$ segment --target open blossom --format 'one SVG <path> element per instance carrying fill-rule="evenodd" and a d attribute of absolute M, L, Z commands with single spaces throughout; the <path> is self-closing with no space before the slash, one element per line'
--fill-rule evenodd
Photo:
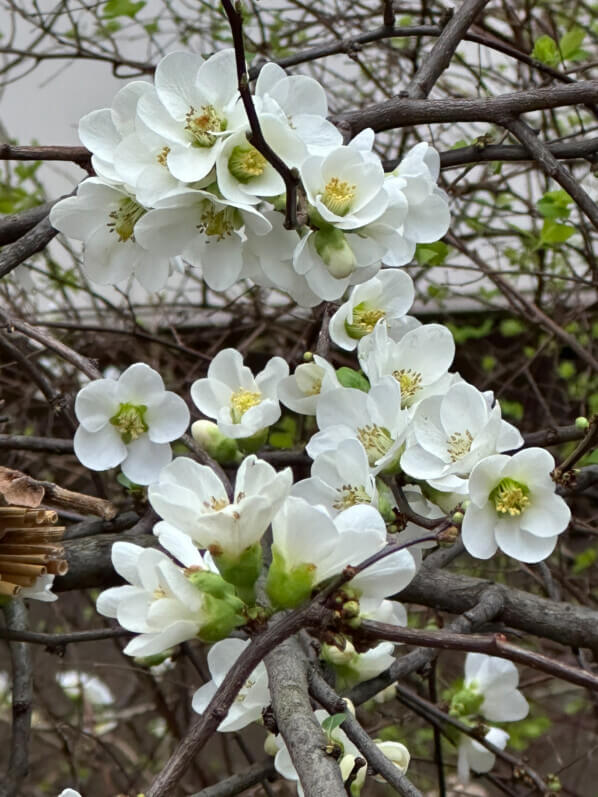
<path fill-rule="evenodd" d="M 400 383 L 402 408 L 412 408 L 428 396 L 446 393 L 453 377 L 447 373 L 454 357 L 455 347 L 453 336 L 448 328 L 439 324 L 425 324 L 405 333 L 398 342 L 391 339 L 384 323 L 379 322 L 370 336 L 359 344 L 359 361 L 371 384 L 375 385 L 384 376 L 392 376 Z"/>
<path fill-rule="evenodd" d="M 270 359 L 265 369 L 254 377 L 250 369 L 244 365 L 242 355 L 235 349 L 230 348 L 220 351 L 212 361 L 208 369 L 207 377 L 195 381 L 191 387 L 191 396 L 198 409 L 208 417 L 215 419 L 221 432 L 231 438 L 247 438 L 275 423 L 280 417 L 281 411 L 278 399 L 278 386 L 283 378 L 289 375 L 288 363 L 280 357 L 274 357 Z"/>
<path fill-rule="evenodd" d="M 383 318 L 389 329 L 389 335 L 394 338 L 392 330 L 403 326 L 405 316 L 413 304 L 414 294 L 413 282 L 407 273 L 399 270 L 386 269 L 381 271 L 374 277 L 353 288 L 348 300 L 341 305 L 331 318 L 329 325 L 330 336 L 334 343 L 343 349 L 350 351 L 355 349 L 360 339 L 372 333 L 377 323 Z"/>
<path fill-rule="evenodd" d="M 219 732 L 232 732 L 237 731 L 260 718 L 264 709 L 271 703 L 266 666 L 262 660 L 256 667 L 244 684 L 218 728 Z M 204 712 L 216 691 L 225 679 L 231 667 L 250 644 L 250 640 L 226 639 L 215 643 L 208 652 L 207 659 L 211 679 L 197 690 L 193 696 L 192 707 L 199 715 Z"/>
<path fill-rule="evenodd" d="M 336 449 L 341 441 L 347 439 L 357 439 L 363 446 L 367 454 L 369 464 L 374 474 L 394 466 L 399 456 L 408 430 L 409 418 L 407 411 L 401 408 L 401 387 L 394 378 L 386 376 L 367 393 L 355 388 L 341 388 L 325 393 L 318 403 L 316 416 L 320 431 L 313 436 L 307 446 L 307 453 L 314 459 L 323 452 Z"/>
<path fill-rule="evenodd" d="M 128 585 L 107 589 L 99 595 L 96 606 L 99 613 L 117 619 L 121 626 L 138 634 L 125 646 L 124 653 L 133 656 L 150 656 L 197 636 L 202 626 L 210 620 L 204 594 L 189 581 L 181 568 L 177 567 L 167 555 L 153 548 L 144 548 L 127 542 L 116 542 L 112 548 L 112 560 L 116 571 L 130 583 Z M 195 567 L 200 570 L 205 568 L 201 555 L 196 551 Z"/>
<path fill-rule="evenodd" d="M 75 403 L 75 413 L 80 423 L 74 438 L 75 453 L 83 465 L 94 470 L 104 470 L 120 465 L 125 476 L 135 483 L 147 484 L 156 479 L 162 467 L 168 464 L 172 457 L 170 442 L 181 436 L 189 424 L 189 412 L 184 401 L 174 393 L 165 390 L 161 376 L 146 364 L 136 363 L 128 368 L 118 379 L 100 379 L 92 381 L 79 391 Z"/>
<path fill-rule="evenodd" d="M 336 678 L 336 684 L 337 690 L 343 690 L 375 677 L 387 669 L 394 663 L 395 659 L 393 655 L 394 644 L 389 642 L 382 642 L 364 653 L 358 653 L 350 640 L 346 640 L 344 649 L 329 645 L 324 645 L 322 649 L 322 657 L 334 667 Z"/>
<path fill-rule="evenodd" d="M 143 287 L 150 291 L 156 291 L 163 287 L 169 272 L 169 258 L 157 255 L 139 245 L 135 237 L 135 226 L 146 210 L 129 191 L 117 186 L 108 185 L 93 176 L 80 184 L 76 196 L 63 199 L 55 204 L 50 211 L 50 221 L 53 227 L 63 234 L 84 242 L 83 270 L 89 279 L 100 284 L 113 284 L 121 282 L 134 274 Z"/>
<path fill-rule="evenodd" d="M 483 394 L 470 384 L 459 382 L 450 386 L 445 394 L 427 398 L 417 406 L 410 429 L 411 434 L 406 449 L 401 458 L 401 466 L 406 473 L 416 479 L 427 481 L 433 488 L 447 492 L 466 492 L 468 478 L 474 466 L 482 459 L 497 452 L 519 448 L 523 442 L 520 434 L 513 426 L 502 420 L 500 406 L 497 402 L 491 409 Z"/>
<path fill-rule="evenodd" d="M 303 363 L 297 366 L 293 375 L 282 379 L 279 385 L 279 397 L 281 402 L 292 410 L 300 414 L 315 415 L 317 404 L 321 395 L 329 390 L 340 387 L 334 366 L 319 355 L 314 355 L 313 362 Z"/>
<path fill-rule="evenodd" d="M 206 62 L 200 55 L 184 52 L 175 52 L 168 55 L 158 64 L 155 74 L 155 87 L 141 98 L 137 108 L 138 115 L 148 129 L 166 140 L 169 150 L 166 154 L 166 163 L 173 176 L 184 182 L 200 181 L 210 173 L 228 137 L 246 123 L 246 116 L 238 94 L 235 55 L 231 48 L 214 53 Z"/>
<path fill-rule="evenodd" d="M 269 596 L 276 605 L 290 607 L 297 605 L 307 598 L 313 588 L 331 576 L 339 574 L 348 564 L 357 565 L 386 546 L 386 526 L 380 514 L 372 506 L 360 505 L 352 506 L 332 519 L 322 507 L 314 507 L 301 498 L 289 497 L 272 522 L 273 544 L 273 561 L 268 574 L 267 588 Z M 354 577 L 349 583 L 356 595 L 374 601 L 367 606 L 371 611 L 387 596 L 398 592 L 408 584 L 415 574 L 415 564 L 410 553 L 403 549 L 381 559 Z"/>
<path fill-rule="evenodd" d="M 347 508 L 356 504 L 371 504 L 377 508 L 378 496 L 375 479 L 370 470 L 367 454 L 360 440 L 349 438 L 341 441 L 336 449 L 323 452 L 316 457 L 311 468 L 311 477 L 297 482 L 292 489 L 292 494 L 312 503 L 322 505 L 333 516 Z"/>
<path fill-rule="evenodd" d="M 287 75 L 284 69 L 275 63 L 267 63 L 260 70 L 255 89 L 255 100 L 262 105 L 263 110 L 272 112 L 272 106 L 274 102 L 274 112 L 280 109 L 290 124 L 307 146 L 308 153 L 313 155 L 324 154 L 342 144 L 342 135 L 335 125 L 327 121 L 328 105 L 324 88 L 312 77 L 301 75 Z"/>
<path fill-rule="evenodd" d="M 464 689 L 469 692 L 481 698 L 478 710 L 481 715 L 492 722 L 508 722 L 520 720 L 527 716 L 530 709 L 526 699 L 518 689 L 519 675 L 516 665 L 511 661 L 479 653 L 470 652 L 466 655 Z"/>
<path fill-rule="evenodd" d="M 243 460 L 237 472 L 234 496 L 230 502 L 223 484 L 213 470 L 186 457 L 178 457 L 161 472 L 159 480 L 149 487 L 148 497 L 153 507 L 169 526 L 173 526 L 188 535 L 199 548 L 209 548 L 213 554 L 224 553 L 232 557 L 238 556 L 260 539 L 288 494 L 292 481 L 292 473 L 289 467 L 278 473 L 268 463 L 250 455 Z M 154 530 L 161 542 L 165 523 L 158 523 Z"/>
<path fill-rule="evenodd" d="M 497 454 L 483 459 L 472 471 L 469 482 L 470 503 L 467 508 L 462 526 L 462 540 L 470 555 L 483 559 L 490 558 L 499 548 L 508 555 L 523 562 L 532 563 L 544 560 L 554 549 L 558 535 L 567 528 L 572 514 L 565 501 L 555 493 L 556 486 L 550 475 L 555 466 L 553 457 L 543 449 L 531 447 L 511 456 Z"/>
<path fill-rule="evenodd" d="M 194 266 L 200 267 L 206 283 L 215 290 L 229 289 L 240 277 L 243 268 L 245 233 L 250 230 L 260 237 L 271 231 L 271 223 L 251 206 L 220 199 L 211 192 L 200 190 L 187 190 L 166 198 L 141 218 L 136 227 L 136 237 L 140 244 L 157 255 L 168 257 L 180 254 L 185 261 Z"/>
<path fill-rule="evenodd" d="M 470 775 L 470 769 L 479 774 L 491 771 L 494 766 L 496 758 L 495 754 L 486 748 L 479 742 L 468 735 L 462 733 L 459 738 L 457 771 L 459 779 L 463 784 L 469 783 Z M 506 731 L 491 726 L 484 736 L 484 740 L 503 750 L 506 746 L 509 736 Z"/>

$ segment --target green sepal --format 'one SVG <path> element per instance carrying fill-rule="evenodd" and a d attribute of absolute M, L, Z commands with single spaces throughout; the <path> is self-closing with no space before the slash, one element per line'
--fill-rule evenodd
<path fill-rule="evenodd" d="M 312 590 L 316 566 L 310 563 L 304 563 L 288 570 L 284 558 L 275 545 L 272 545 L 272 562 L 269 569 L 266 584 L 266 590 L 269 598 L 276 608 L 293 608 L 301 604 L 309 598 Z"/>
<path fill-rule="evenodd" d="M 478 714 L 481 707 L 484 701 L 484 696 L 477 691 L 473 686 L 463 687 L 451 698 L 449 713 L 452 717 L 463 718 Z"/>
<path fill-rule="evenodd" d="M 242 601 L 235 596 L 233 601 L 225 600 L 220 600 L 210 595 L 205 595 L 205 610 L 211 619 L 200 627 L 198 636 L 202 641 L 210 643 L 218 641 L 229 636 L 232 630 L 245 624 L 245 617 L 237 612 L 234 607 L 234 601 L 243 605 Z"/>
<path fill-rule="evenodd" d="M 242 552 L 240 556 L 234 558 L 225 553 L 212 555 L 223 579 L 230 584 L 234 585 L 245 602 L 251 604 L 255 602 L 254 585 L 260 574 L 262 561 L 262 551 L 261 544 L 257 542 Z"/>
<path fill-rule="evenodd" d="M 370 389 L 370 383 L 363 373 L 346 366 L 343 366 L 337 369 L 336 374 L 338 381 L 343 387 L 359 389 L 367 393 Z"/>
<path fill-rule="evenodd" d="M 255 453 L 261 449 L 267 443 L 269 432 L 269 427 L 260 430 L 252 436 L 244 438 L 240 438 L 236 441 L 240 451 L 246 454 L 250 454 Z"/>

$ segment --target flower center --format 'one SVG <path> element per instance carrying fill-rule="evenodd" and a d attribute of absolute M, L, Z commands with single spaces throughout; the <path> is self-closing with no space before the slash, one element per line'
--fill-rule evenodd
<path fill-rule="evenodd" d="M 261 403 L 262 395 L 259 391 L 251 391 L 241 388 L 231 394 L 230 402 L 232 419 L 234 423 L 240 423 L 243 416 L 249 409 Z"/>
<path fill-rule="evenodd" d="M 132 198 L 124 198 L 118 202 L 117 208 L 109 213 L 110 220 L 107 225 L 111 232 L 116 232 L 120 241 L 123 242 L 130 240 L 134 242 L 134 228 L 136 223 L 147 211 Z"/>
<path fill-rule="evenodd" d="M 229 506 L 229 501 L 225 498 L 221 498 L 217 499 L 215 496 L 211 496 L 209 501 L 202 502 L 206 508 L 216 512 L 221 510 L 228 506 Z"/>
<path fill-rule="evenodd" d="M 249 678 L 245 683 L 235 699 L 235 702 L 243 703 L 247 697 L 247 695 L 243 690 L 249 691 L 255 686 L 256 680 Z"/>
<path fill-rule="evenodd" d="M 363 302 L 353 307 L 352 317 L 352 321 L 345 320 L 345 329 L 349 337 L 358 340 L 373 332 L 378 321 L 386 316 L 385 311 L 379 308 L 370 306 L 368 302 Z"/>
<path fill-rule="evenodd" d="M 469 430 L 466 430 L 462 433 L 454 433 L 449 436 L 447 443 L 447 449 L 452 463 L 456 462 L 470 452 L 473 438 Z"/>
<path fill-rule="evenodd" d="M 110 423 L 116 427 L 124 443 L 128 444 L 132 442 L 148 431 L 149 428 L 144 419 L 144 415 L 147 409 L 147 405 L 136 405 L 129 403 L 121 403 L 117 412 L 110 420 Z"/>
<path fill-rule="evenodd" d="M 369 465 L 374 466 L 378 460 L 386 454 L 393 444 L 393 441 L 389 432 L 386 428 L 371 424 L 357 429 L 357 434 L 358 438 L 364 447 L 368 456 Z"/>
<path fill-rule="evenodd" d="M 323 204 L 333 213 L 339 216 L 344 216 L 349 212 L 356 194 L 356 185 L 352 185 L 345 181 L 341 181 L 338 177 L 333 177 L 327 183 L 321 197 Z"/>
<path fill-rule="evenodd" d="M 220 241 L 242 226 L 242 217 L 237 209 L 226 205 L 222 210 L 217 210 L 217 206 L 208 200 L 201 203 L 200 216 L 200 222 L 197 226 L 198 230 L 208 236 L 213 237 Z"/>
<path fill-rule="evenodd" d="M 510 478 L 503 478 L 490 494 L 490 498 L 493 502 L 496 508 L 496 512 L 500 515 L 518 516 L 524 512 L 530 501 L 529 496 L 529 488 L 525 485 Z"/>
<path fill-rule="evenodd" d="M 167 168 L 167 157 L 170 151 L 171 151 L 169 146 L 164 146 L 156 156 L 156 160 L 158 163 L 160 165 Z"/>
<path fill-rule="evenodd" d="M 153 592 L 153 596 L 155 600 L 159 600 L 167 597 L 167 594 L 165 590 L 161 587 L 157 587 Z"/>
<path fill-rule="evenodd" d="M 400 369 L 393 371 L 393 375 L 400 385 L 401 391 L 401 401 L 402 409 L 411 405 L 415 396 L 421 388 L 422 377 L 421 373 L 408 369 Z"/>
<path fill-rule="evenodd" d="M 228 168 L 231 174 L 241 183 L 247 183 L 252 179 L 260 176 L 264 173 L 267 163 L 263 155 L 253 147 L 235 146 L 232 151 L 228 161 Z"/>
<path fill-rule="evenodd" d="M 200 111 L 196 111 L 196 109 L 191 106 L 185 117 L 186 122 L 185 129 L 189 133 L 194 146 L 207 148 L 212 147 L 218 137 L 215 133 L 226 131 L 227 124 L 226 119 L 217 112 L 213 105 L 208 104 L 201 107 Z"/>
<path fill-rule="evenodd" d="M 367 504 L 371 503 L 371 499 L 363 485 L 347 485 L 337 489 L 338 497 L 333 503 L 333 508 L 339 511 L 341 511 L 357 504 Z"/>

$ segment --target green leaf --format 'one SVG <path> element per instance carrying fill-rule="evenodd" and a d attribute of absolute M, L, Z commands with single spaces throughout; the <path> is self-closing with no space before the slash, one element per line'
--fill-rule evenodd
<path fill-rule="evenodd" d="M 561 224 L 551 219 L 545 219 L 540 235 L 540 244 L 559 244 L 568 240 L 575 232 L 575 228 L 569 225 Z"/>
<path fill-rule="evenodd" d="M 370 384 L 366 377 L 361 373 L 348 367 L 344 366 L 336 370 L 336 373 L 338 380 L 343 387 L 354 388 L 359 389 L 365 392 L 369 392 Z"/>
<path fill-rule="evenodd" d="M 415 258 L 420 265 L 427 265 L 434 266 L 443 264 L 450 251 L 450 247 L 441 241 L 433 243 L 419 244 L 416 247 Z"/>
<path fill-rule="evenodd" d="M 526 328 L 524 323 L 514 318 L 509 318 L 501 321 L 500 326 L 500 334 L 504 337 L 513 337 L 520 334 L 525 331 Z"/>
<path fill-rule="evenodd" d="M 339 713 L 330 716 L 325 719 L 322 723 L 322 728 L 329 738 L 333 732 L 343 723 L 346 718 L 346 713 Z"/>
<path fill-rule="evenodd" d="M 575 26 L 561 37 L 559 41 L 559 47 L 561 54 L 563 60 L 577 60 L 580 56 L 583 58 L 585 54 L 580 48 L 585 36 L 585 32 L 581 27 Z"/>
<path fill-rule="evenodd" d="M 570 214 L 569 205 L 571 205 L 573 200 L 565 190 L 558 190 L 546 192 L 540 200 L 536 204 L 539 212 L 544 218 L 553 219 L 561 218 L 562 219 L 568 219 Z"/>
<path fill-rule="evenodd" d="M 585 570 L 593 565 L 598 557 L 598 552 L 596 548 L 589 548 L 577 555 L 575 558 L 572 571 L 576 575 L 581 573 Z"/>
<path fill-rule="evenodd" d="M 549 66 L 557 66 L 561 60 L 557 44 L 553 38 L 547 35 L 543 35 L 538 38 L 534 44 L 534 47 L 531 54 L 533 58 Z"/>
<path fill-rule="evenodd" d="M 103 17 L 107 19 L 113 19 L 117 17 L 124 16 L 134 18 L 136 15 L 146 4 L 145 0 L 140 0 L 137 2 L 131 2 L 131 0 L 108 0 L 105 5 L 103 11 Z"/>
<path fill-rule="evenodd" d="M 491 318 L 487 318 L 480 326 L 470 326 L 468 325 L 458 326 L 450 322 L 446 324 L 452 333 L 456 343 L 461 345 L 471 339 L 480 339 L 486 336 L 491 332 L 494 323 Z"/>

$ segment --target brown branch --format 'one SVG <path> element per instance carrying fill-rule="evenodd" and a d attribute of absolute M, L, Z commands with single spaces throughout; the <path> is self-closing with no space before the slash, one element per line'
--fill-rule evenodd
<path fill-rule="evenodd" d="M 91 168 L 91 152 L 84 147 L 80 146 L 12 146 L 8 144 L 0 144 L 0 160 L 33 161 L 66 161 L 75 163 L 79 165 L 90 174 Z"/>
<path fill-rule="evenodd" d="M 47 216 L 54 202 L 47 202 L 43 204 L 15 214 L 3 215 L 0 221 L 0 246 L 5 246 L 16 241 L 29 231 L 42 220 Z"/>
<path fill-rule="evenodd" d="M 13 243 L 4 247 L 0 253 L 0 278 L 5 276 L 30 257 L 45 248 L 58 233 L 51 225 L 48 217 L 46 216 L 23 236 Z"/>
<path fill-rule="evenodd" d="M 425 631 L 395 626 L 379 622 L 364 620 L 359 628 L 358 635 L 363 634 L 366 639 L 388 640 L 398 643 L 449 650 L 458 650 L 479 652 L 513 661 L 547 673 L 566 681 L 598 691 L 598 676 L 586 671 L 566 664 L 534 652 L 525 650 L 507 641 L 505 636 L 501 634 L 490 636 L 461 634 L 447 631 Z"/>
<path fill-rule="evenodd" d="M 505 119 L 499 123 L 513 134 L 524 146 L 546 174 L 557 182 L 571 197 L 590 220 L 594 226 L 598 229 L 598 207 L 581 185 L 573 176 L 557 159 L 538 137 L 529 125 L 519 118 Z"/>
<path fill-rule="evenodd" d="M 193 759 L 204 746 L 216 731 L 243 684 L 262 659 L 279 644 L 303 628 L 327 623 L 329 613 L 325 612 L 320 603 L 320 599 L 316 598 L 313 602 L 300 609 L 285 615 L 278 614 L 273 617 L 266 630 L 252 640 L 242 656 L 238 658 L 227 673 L 227 677 L 217 690 L 205 711 L 193 724 L 185 737 L 180 743 L 160 773 L 146 792 L 147 797 L 161 797 L 172 794 L 174 788 Z"/>
<path fill-rule="evenodd" d="M 448 66 L 457 48 L 478 15 L 487 4 L 489 0 L 465 0 L 462 4 L 452 15 L 430 52 L 422 63 L 412 80 L 406 93 L 409 98 L 420 99 L 427 97 L 439 77 Z"/>
<path fill-rule="evenodd" d="M 511 162 L 535 160 L 534 158 L 524 146 L 514 145 L 482 145 L 474 144 L 474 145 L 440 153 L 441 168 L 446 169 L 458 167 L 467 164 L 498 161 Z M 554 157 L 565 160 L 572 159 L 586 159 L 594 164 L 598 155 L 598 138 L 589 138 L 578 141 L 568 142 L 549 142 L 544 144 Z M 396 160 L 385 164 L 385 171 L 392 171 L 400 161 Z"/>
<path fill-rule="evenodd" d="M 233 797 L 243 791 L 258 784 L 265 779 L 278 775 L 274 766 L 273 759 L 262 763 L 257 763 L 242 772 L 233 775 L 223 780 L 216 784 L 209 786 L 194 794 L 190 797 Z"/>
<path fill-rule="evenodd" d="M 316 670 L 312 669 L 309 680 L 311 695 L 331 714 L 346 712 L 346 718 L 340 726 L 349 738 L 366 758 L 369 765 L 374 771 L 381 775 L 396 792 L 404 797 L 422 797 L 421 793 L 398 768 L 384 754 L 377 746 L 353 715 L 348 711 L 345 703 L 327 683 Z"/>
<path fill-rule="evenodd" d="M 249 79 L 246 69 L 246 62 L 243 35 L 243 22 L 241 13 L 236 10 L 230 0 L 222 0 L 222 4 L 230 25 L 235 52 L 239 92 L 247 115 L 251 131 L 247 137 L 250 142 L 276 170 L 284 181 L 286 190 L 286 204 L 285 227 L 289 229 L 296 229 L 306 222 L 302 219 L 298 219 L 297 208 L 297 191 L 300 181 L 296 170 L 290 169 L 268 144 L 263 135 L 249 86 Z"/>
<path fill-rule="evenodd" d="M 342 122 L 350 127 L 352 137 L 369 126 L 376 132 L 422 124 L 468 122 L 490 122 L 499 124 L 506 119 L 528 112 L 581 104 L 593 104 L 598 102 L 598 80 L 589 80 L 569 85 L 534 88 L 490 98 L 476 99 L 448 98 L 428 100 L 398 97 L 338 115 L 333 121 Z"/>
<path fill-rule="evenodd" d="M 61 454 L 72 454 L 74 451 L 72 439 L 35 437 L 26 435 L 20 435 L 0 434 L 0 450 L 20 450 L 42 452 Z"/>
<path fill-rule="evenodd" d="M 265 658 L 274 715 L 279 729 L 285 741 L 302 786 L 307 795 L 325 794 L 330 797 L 347 797 L 337 761 L 326 752 L 326 738 L 313 712 L 308 693 L 307 661 L 297 639 L 292 637 L 276 647 Z"/>
<path fill-rule="evenodd" d="M 0 639 L 5 639 L 11 641 L 17 641 L 30 644 L 43 645 L 50 652 L 63 654 L 65 647 L 69 644 L 132 636 L 132 632 L 122 628 L 107 628 L 67 633 L 46 633 L 21 630 L 15 630 L 11 628 L 0 628 Z"/>
<path fill-rule="evenodd" d="M 12 692 L 12 728 L 8 768 L 6 776 L 0 783 L 0 797 L 16 797 L 21 791 L 21 785 L 29 771 L 29 746 L 31 726 L 33 682 L 32 650 L 23 642 L 12 641 L 9 646 L 11 658 L 13 683 Z M 24 633 L 27 626 L 27 614 L 24 602 L 20 599 L 12 599 L 3 609 L 9 631 Z"/>

